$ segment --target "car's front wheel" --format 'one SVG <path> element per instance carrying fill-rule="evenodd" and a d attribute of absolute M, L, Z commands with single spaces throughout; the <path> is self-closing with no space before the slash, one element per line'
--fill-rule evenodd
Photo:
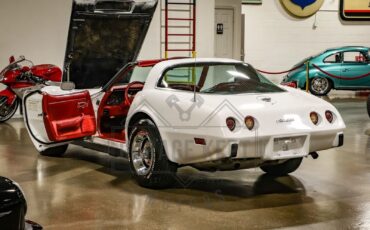
<path fill-rule="evenodd" d="M 312 79 L 311 79 L 309 87 L 310 91 L 313 95 L 320 96 L 325 96 L 330 92 L 332 88 L 332 84 L 330 80 L 326 78 L 322 77 L 316 77 Z"/>
<path fill-rule="evenodd" d="M 283 176 L 293 172 L 297 170 L 301 164 L 303 158 L 297 158 L 293 159 L 290 159 L 280 164 L 272 165 L 261 166 L 260 168 L 265 172 L 268 174 L 275 176 Z"/>
<path fill-rule="evenodd" d="M 174 183 L 177 169 L 177 164 L 174 163 L 168 160 L 158 129 L 152 121 L 148 119 L 144 119 L 135 124 L 130 136 L 129 154 L 130 166 L 134 177 L 141 186 L 149 188 L 159 189 L 169 187 Z"/>
<path fill-rule="evenodd" d="M 40 154 L 44 156 L 55 157 L 62 157 L 64 155 L 68 148 L 68 144 L 64 144 L 66 145 L 63 145 L 46 149 L 46 150 L 40 152 Z"/>

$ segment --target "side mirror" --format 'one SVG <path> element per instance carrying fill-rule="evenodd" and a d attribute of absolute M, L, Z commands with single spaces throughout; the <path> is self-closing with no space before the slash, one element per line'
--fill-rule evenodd
<path fill-rule="evenodd" d="M 10 56 L 9 59 L 9 64 L 11 64 L 15 62 L 15 57 L 14 56 Z"/>
<path fill-rule="evenodd" d="M 75 83 L 73 82 L 65 82 L 61 83 L 61 89 L 64 90 L 69 91 L 75 89 Z"/>

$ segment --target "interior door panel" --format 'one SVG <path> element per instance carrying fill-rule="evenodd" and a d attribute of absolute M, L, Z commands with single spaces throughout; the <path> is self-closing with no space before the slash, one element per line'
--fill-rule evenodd
<path fill-rule="evenodd" d="M 96 132 L 96 121 L 93 107 L 90 95 L 88 91 L 81 92 L 67 95 L 57 95 L 57 96 L 44 93 L 42 101 L 42 106 L 44 114 L 44 121 L 45 127 L 49 140 L 57 142 L 72 140 L 94 135 Z"/>

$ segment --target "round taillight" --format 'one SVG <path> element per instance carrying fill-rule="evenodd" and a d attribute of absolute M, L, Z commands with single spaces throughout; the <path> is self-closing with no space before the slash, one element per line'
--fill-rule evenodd
<path fill-rule="evenodd" d="M 245 124 L 248 129 L 251 130 L 253 129 L 255 125 L 255 121 L 253 117 L 251 116 L 247 116 L 245 119 Z"/>
<path fill-rule="evenodd" d="M 313 124 L 316 125 L 318 124 L 319 120 L 318 114 L 315 112 L 311 112 L 310 114 L 310 118 Z"/>
<path fill-rule="evenodd" d="M 226 119 L 226 124 L 230 131 L 234 131 L 236 127 L 236 122 L 234 118 L 229 117 L 229 118 Z"/>
<path fill-rule="evenodd" d="M 328 123 L 332 123 L 334 119 L 333 113 L 330 111 L 326 111 L 325 114 L 326 119 L 330 122 Z"/>

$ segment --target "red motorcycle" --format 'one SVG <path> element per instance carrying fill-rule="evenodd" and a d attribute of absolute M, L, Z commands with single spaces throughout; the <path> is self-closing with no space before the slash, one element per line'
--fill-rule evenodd
<path fill-rule="evenodd" d="M 0 73 L 0 82 L 6 86 L 6 89 L 0 91 L 0 123 L 4 122 L 12 118 L 15 113 L 16 112 L 25 92 L 29 90 L 33 90 L 43 86 L 48 85 L 53 82 L 61 82 L 62 76 L 62 71 L 56 66 L 48 64 L 38 65 L 34 65 L 32 61 L 28 60 L 23 56 L 19 57 L 16 61 L 13 56 L 9 58 L 9 65 L 3 69 Z M 29 65 L 25 65 L 26 62 Z"/>

